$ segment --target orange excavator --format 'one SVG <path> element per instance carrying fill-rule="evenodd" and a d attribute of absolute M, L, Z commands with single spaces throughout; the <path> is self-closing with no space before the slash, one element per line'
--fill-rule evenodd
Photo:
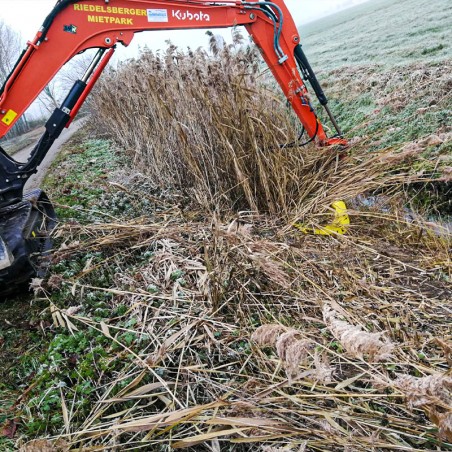
<path fill-rule="evenodd" d="M 5 135 L 63 66 L 78 54 L 88 49 L 98 49 L 93 61 L 82 78 L 75 83 L 60 107 L 56 109 L 45 125 L 45 131 L 26 162 L 17 162 L 0 147 L 0 297 L 26 286 L 33 277 L 42 275 L 51 245 L 50 234 L 56 223 L 55 211 L 45 193 L 38 189 L 24 194 L 24 187 L 28 179 L 34 174 L 57 137 L 72 122 L 117 48 L 118 43 L 128 47 L 137 32 L 152 30 L 219 28 L 243 26 L 251 36 L 296 114 L 308 136 L 320 146 L 347 146 L 338 125 L 327 105 L 328 101 L 302 49 L 299 34 L 292 17 L 283 0 L 225 0 L 219 1 L 193 0 L 58 0 L 33 40 L 29 42 L 0 90 L 0 139 Z M 325 109 L 336 131 L 336 135 L 328 137 L 312 106 L 304 80 L 309 82 L 320 103 Z"/>

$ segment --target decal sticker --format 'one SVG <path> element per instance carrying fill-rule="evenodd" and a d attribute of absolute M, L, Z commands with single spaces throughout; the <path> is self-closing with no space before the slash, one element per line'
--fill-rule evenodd
<path fill-rule="evenodd" d="M 205 13 L 201 11 L 198 13 L 191 13 L 190 11 L 172 10 L 172 17 L 178 20 L 185 21 L 187 20 L 192 21 L 210 21 L 210 15 Z"/>
<path fill-rule="evenodd" d="M 79 11 L 100 13 L 109 14 L 125 15 L 140 16 L 146 16 L 148 12 L 144 9 L 129 8 L 105 6 L 99 5 L 90 5 L 74 4 L 73 7 L 74 11 Z"/>
<path fill-rule="evenodd" d="M 76 34 L 77 32 L 77 26 L 73 25 L 64 25 L 64 32 L 67 32 L 72 34 Z"/>
<path fill-rule="evenodd" d="M 5 115 L 3 119 L 2 120 L 3 123 L 7 125 L 11 124 L 14 121 L 18 114 L 13 110 L 10 109 Z"/>
<path fill-rule="evenodd" d="M 88 15 L 87 20 L 89 21 L 87 22 L 104 23 L 108 24 L 129 25 L 134 25 L 133 19 L 131 18 L 126 18 L 122 17 L 122 18 L 117 17 L 105 16 L 100 16 Z"/>
<path fill-rule="evenodd" d="M 168 10 L 164 9 L 148 9 L 147 12 L 148 22 L 158 22 L 162 23 L 164 22 L 168 22 Z"/>

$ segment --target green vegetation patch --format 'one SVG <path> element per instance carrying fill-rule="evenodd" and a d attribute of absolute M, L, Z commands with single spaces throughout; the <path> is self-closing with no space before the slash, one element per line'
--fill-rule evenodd
<path fill-rule="evenodd" d="M 65 146 L 52 166 L 52 170 L 45 179 L 45 186 L 47 191 L 56 207 L 59 220 L 100 221 L 105 220 L 105 213 L 97 211 L 98 204 L 108 189 L 107 184 L 108 175 L 124 162 L 124 156 L 120 156 L 116 151 L 112 142 L 104 139 L 93 139 L 87 138 L 86 133 L 82 131 L 77 134 L 74 140 Z M 109 213 L 114 214 L 119 212 L 114 211 Z"/>
<path fill-rule="evenodd" d="M 83 409 L 91 404 L 89 396 L 93 390 L 93 381 L 98 381 L 107 371 L 112 372 L 118 348 L 94 329 L 87 327 L 83 332 L 69 331 L 61 327 L 52 316 L 50 306 L 67 308 L 79 301 L 72 296 L 70 287 L 59 287 L 62 279 L 69 280 L 84 270 L 87 264 L 94 265 L 102 262 L 109 253 L 104 254 L 98 252 L 82 253 L 68 260 L 62 259 L 55 260 L 51 270 L 50 284 L 44 292 L 38 290 L 36 297 L 23 295 L 1 304 L 0 337 L 0 357 L 2 364 L 0 371 L 0 426 L 4 425 L 5 433 L 10 427 L 21 435 L 34 436 L 59 431 L 64 425 L 61 403 L 63 393 L 72 404 L 75 418 L 82 422 L 87 413 Z M 71 225 L 102 222 L 116 214 L 119 218 L 129 206 L 121 195 L 118 202 L 113 195 L 109 205 L 105 205 L 108 175 L 122 164 L 125 158 L 117 153 L 111 142 L 100 139 L 89 139 L 86 132 L 78 132 L 59 155 L 44 183 L 46 190 L 57 207 L 58 216 L 61 222 Z M 85 293 L 84 312 L 99 322 L 115 313 L 107 302 L 112 299 L 110 294 L 93 290 Z M 108 285 L 111 281 L 110 274 L 100 269 L 88 281 L 94 284 Z M 0 435 L 0 450 L 12 450 L 13 441 Z M 64 246 L 64 239 L 56 239 L 55 247 Z M 128 335 L 125 341 L 132 345 Z M 36 286 L 41 284 L 37 279 Z"/>

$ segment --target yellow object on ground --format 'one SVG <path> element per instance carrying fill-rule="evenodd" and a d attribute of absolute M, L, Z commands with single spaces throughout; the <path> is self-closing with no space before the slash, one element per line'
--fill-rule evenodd
<path fill-rule="evenodd" d="M 312 228 L 306 227 L 299 223 L 295 223 L 294 225 L 297 229 L 306 234 L 325 235 L 339 234 L 343 235 L 348 231 L 346 226 L 350 225 L 350 220 L 345 202 L 341 201 L 337 201 L 332 204 L 332 206 L 335 211 L 335 216 L 334 221 L 330 224 L 323 226 L 319 228 Z"/>

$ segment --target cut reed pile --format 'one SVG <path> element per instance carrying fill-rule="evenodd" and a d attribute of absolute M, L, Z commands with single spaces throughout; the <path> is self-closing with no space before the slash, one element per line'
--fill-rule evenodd
<path fill-rule="evenodd" d="M 59 231 L 65 242 L 53 259 L 68 262 L 88 253 L 102 257 L 88 263 L 74 276 L 53 275 L 39 290 L 42 297 L 59 290 L 65 301 L 52 308 L 55 324 L 74 333 L 93 331 L 107 339 L 106 356 L 93 357 L 93 376 L 68 379 L 59 389 L 66 427 L 58 434 L 61 450 L 166 450 L 184 448 L 195 451 L 304 450 L 444 450 L 451 447 L 451 413 L 450 354 L 451 276 L 450 235 L 437 236 L 423 221 L 404 220 L 406 214 L 393 206 L 382 216 L 379 205 L 353 212 L 353 228 L 347 236 L 329 237 L 302 236 L 297 230 L 281 230 L 281 222 L 243 212 L 227 224 L 215 217 L 207 219 L 179 203 L 181 198 L 153 197 L 154 211 L 146 217 L 88 226 L 70 223 Z M 148 194 L 142 187 L 149 181 L 138 175 L 126 180 L 121 172 L 122 186 L 114 182 L 111 189 L 125 191 L 136 205 Z M 120 316 L 99 318 L 87 301 L 103 293 L 108 295 L 110 309 L 127 306 Z M 88 397 L 70 389 L 82 379 L 97 388 Z M 29 411 L 33 417 L 44 415 L 36 406 Z M 87 351 L 95 349 L 97 340 L 91 339 Z M 90 407 L 87 416 L 80 407 Z M 108 367 L 100 366 L 107 359 Z"/>

